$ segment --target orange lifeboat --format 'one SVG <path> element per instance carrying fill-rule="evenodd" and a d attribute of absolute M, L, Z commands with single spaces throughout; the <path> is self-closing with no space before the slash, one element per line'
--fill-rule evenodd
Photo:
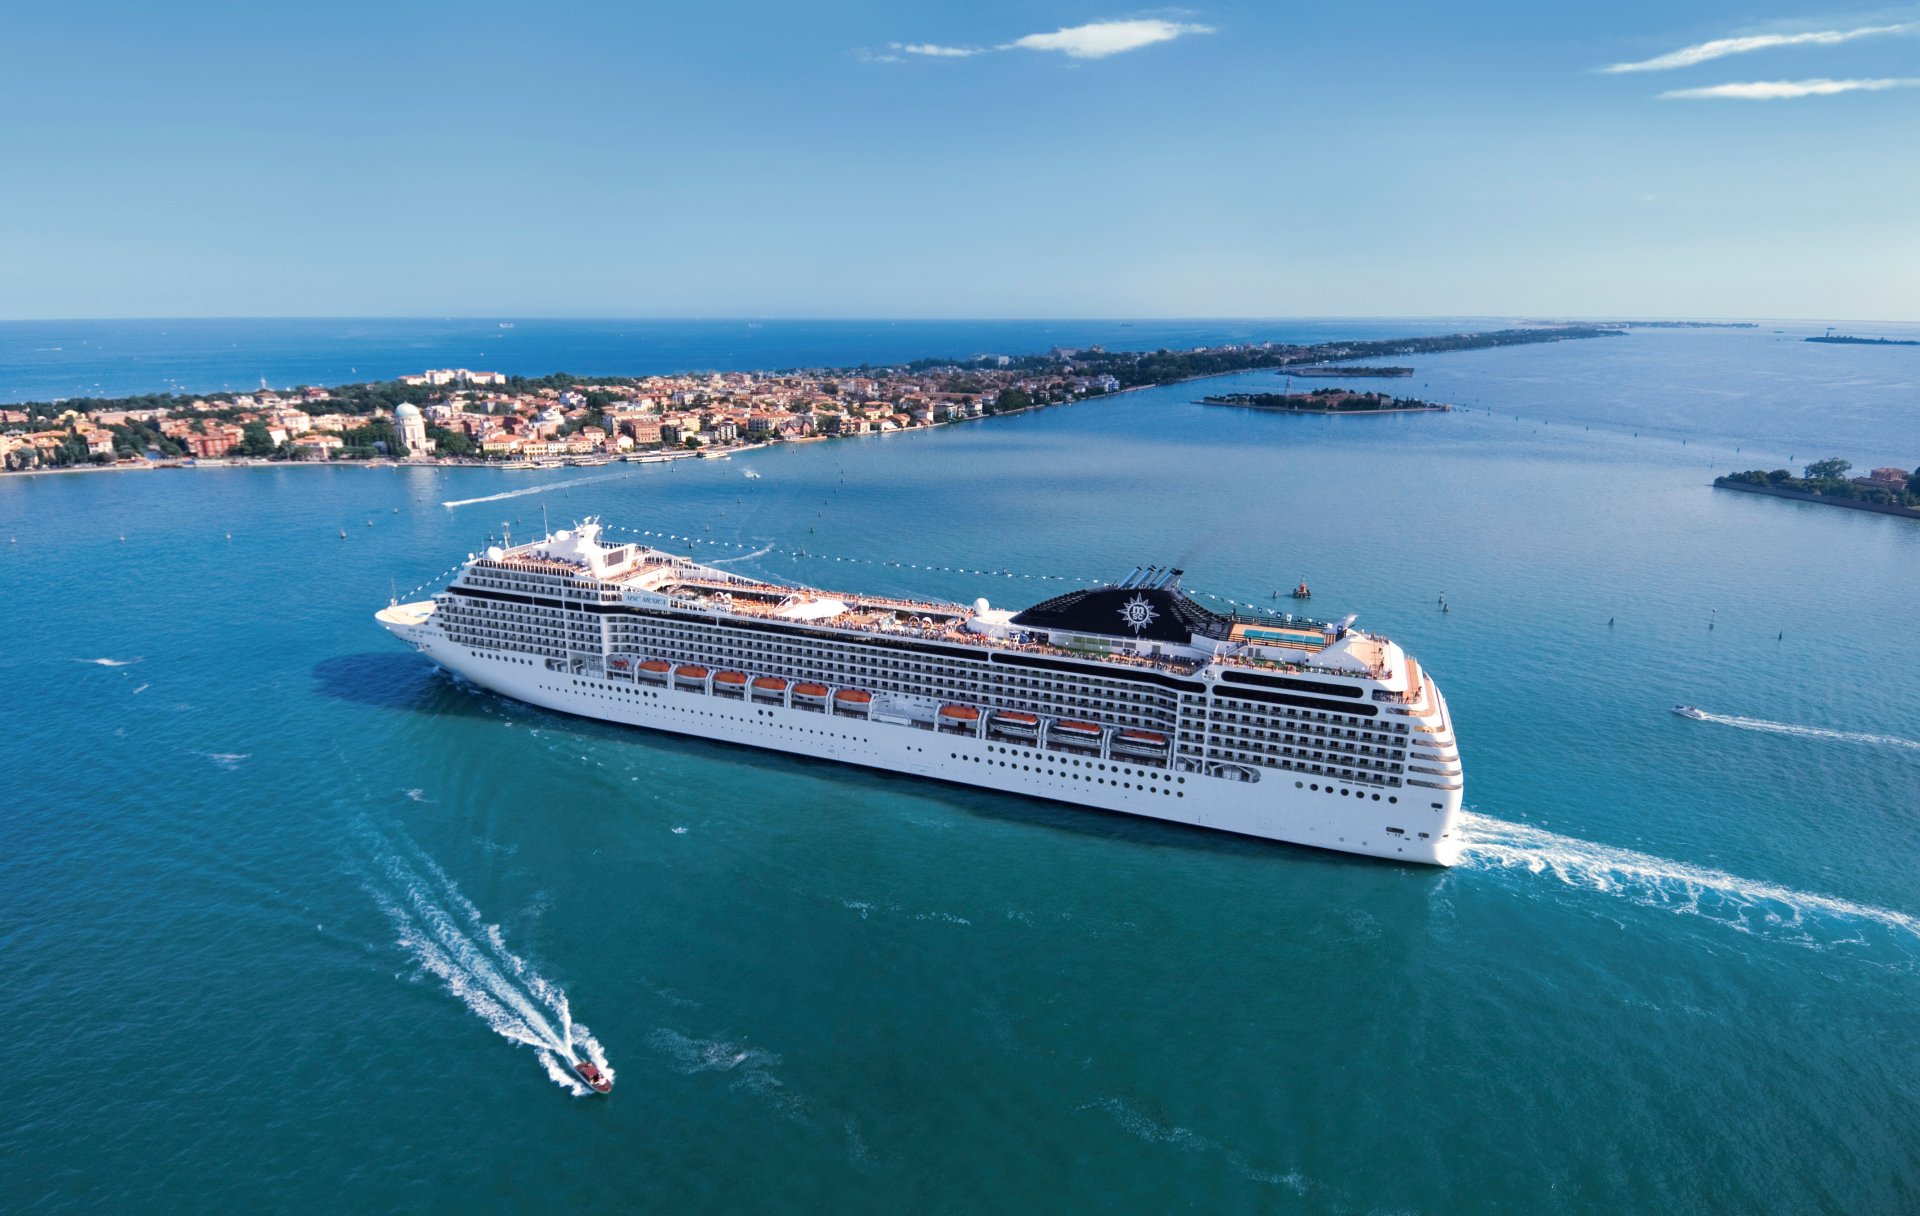
<path fill-rule="evenodd" d="M 643 672 L 663 675 L 671 671 L 672 665 L 664 660 L 645 660 L 639 666 L 639 670 Z"/>
<path fill-rule="evenodd" d="M 694 681 L 704 681 L 709 673 L 709 669 L 703 666 L 688 664 L 675 669 L 674 674 L 676 678 Z"/>
<path fill-rule="evenodd" d="M 715 686 L 738 687 L 744 686 L 747 682 L 747 678 L 744 673 L 733 671 L 722 671 L 714 676 Z"/>
<path fill-rule="evenodd" d="M 1097 736 L 1101 733 L 1101 729 L 1098 725 L 1082 721 L 1068 720 L 1060 720 L 1055 725 L 1055 729 L 1066 734 L 1092 737 Z"/>
<path fill-rule="evenodd" d="M 756 692 L 765 692 L 782 693 L 787 689 L 787 681 L 781 678 L 768 676 L 757 677 L 753 682 L 753 687 Z"/>
<path fill-rule="evenodd" d="M 625 671 L 629 666 L 629 660 L 624 657 L 612 657 L 607 660 L 606 665 L 610 670 Z"/>
<path fill-rule="evenodd" d="M 1129 729 L 1121 731 L 1119 737 L 1121 741 L 1132 744 L 1156 748 L 1165 746 L 1167 741 L 1165 736 L 1156 732 Z"/>
<path fill-rule="evenodd" d="M 1030 728 L 1037 726 L 1039 720 L 1036 715 L 1020 711 L 999 711 L 993 715 L 995 722 L 1006 725 Z"/>
<path fill-rule="evenodd" d="M 957 722 L 977 722 L 980 716 L 980 711 L 976 708 L 969 706 L 953 704 L 943 706 L 938 712 L 941 718 Z"/>
<path fill-rule="evenodd" d="M 824 686 L 813 683 L 796 683 L 793 688 L 793 694 L 797 697 L 813 699 L 821 699 L 827 697 L 828 689 Z"/>
<path fill-rule="evenodd" d="M 871 713 L 872 694 L 866 691 L 857 689 L 840 689 L 833 695 L 833 712 L 846 716 L 860 717 Z"/>

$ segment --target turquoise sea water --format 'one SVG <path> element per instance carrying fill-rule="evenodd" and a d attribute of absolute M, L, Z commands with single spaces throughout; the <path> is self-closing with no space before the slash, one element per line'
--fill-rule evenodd
<path fill-rule="evenodd" d="M 1672 333 L 1428 359 L 1415 383 L 1479 410 L 1363 419 L 1275 417 L 1191 403 L 1202 389 L 1270 387 L 1271 375 L 1179 386 L 938 431 L 768 450 L 723 460 L 545 474 L 344 468 L 87 474 L 0 480 L 0 575 L 13 625 L 0 661 L 0 932 L 1 1210 L 642 1210 L 1902 1213 L 1920 1208 L 1919 712 L 1913 618 L 1920 524 L 1710 489 L 1713 471 L 1844 454 L 1859 464 L 1920 464 L 1919 356 L 1804 344 L 1762 331 Z M 697 538 L 701 553 L 779 578 L 1017 603 L 1146 562 L 1185 566 L 1190 586 L 1251 603 L 1306 577 L 1316 601 L 1406 642 L 1444 687 L 1456 716 L 1475 818 L 1468 863 L 1444 873 L 1318 853 L 557 717 L 456 685 L 376 630 L 371 614 L 502 530 L 537 530 L 543 511 Z M 533 1049 L 568 1011 L 601 1043 L 618 1079 L 610 1100 L 578 1099 L 548 1078 Z"/>

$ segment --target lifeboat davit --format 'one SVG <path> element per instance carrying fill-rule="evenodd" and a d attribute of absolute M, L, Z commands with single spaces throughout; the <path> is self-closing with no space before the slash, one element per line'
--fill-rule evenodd
<path fill-rule="evenodd" d="M 962 722 L 976 722 L 980 717 L 980 711 L 976 708 L 969 706 L 953 704 L 943 706 L 938 712 L 941 718 L 951 721 Z"/>
<path fill-rule="evenodd" d="M 1007 726 L 1030 729 L 1037 726 L 1039 720 L 1036 715 L 1021 711 L 1000 711 L 993 714 L 993 719 L 996 724 Z"/>
<path fill-rule="evenodd" d="M 1142 730 L 1129 729 L 1121 731 L 1118 737 L 1120 742 L 1143 747 L 1161 748 L 1167 745 L 1166 737 L 1160 733 Z"/>
<path fill-rule="evenodd" d="M 607 660 L 607 667 L 612 670 L 625 671 L 629 666 L 629 660 L 624 657 L 612 657 Z"/>
<path fill-rule="evenodd" d="M 1098 725 L 1082 721 L 1068 720 L 1061 720 L 1056 723 L 1054 729 L 1063 734 L 1091 738 L 1098 737 L 1101 733 L 1101 729 Z"/>
<path fill-rule="evenodd" d="M 606 1074 L 590 1061 L 570 1060 L 573 1069 L 580 1077 L 595 1093 L 604 1094 L 611 1093 L 612 1081 Z"/>

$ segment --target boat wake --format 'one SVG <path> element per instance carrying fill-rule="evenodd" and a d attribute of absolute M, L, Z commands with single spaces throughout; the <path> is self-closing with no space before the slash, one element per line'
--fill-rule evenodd
<path fill-rule="evenodd" d="M 1636 904 L 1704 918 L 1741 932 L 1819 947 L 1862 941 L 1867 930 L 1890 934 L 1908 948 L 1920 940 L 1920 917 L 1830 896 L 1810 893 L 1632 850 L 1580 840 L 1530 826 L 1466 811 L 1463 815 L 1467 837 L 1461 864 L 1464 869 L 1517 870 L 1554 877 L 1568 886 L 1623 897 Z"/>
<path fill-rule="evenodd" d="M 1920 741 L 1902 737 L 1863 732 L 1849 732 L 1701 711 L 1698 720 L 1717 723 L 1743 729 L 1815 739 L 1920 750 Z"/>
<path fill-rule="evenodd" d="M 1261 1168 L 1237 1151 L 1184 1127 L 1160 1123 L 1129 1103 L 1117 1098 L 1104 1098 L 1076 1109 L 1083 1110 L 1097 1108 L 1106 1112 L 1123 1131 L 1150 1144 L 1167 1146 L 1187 1153 L 1219 1155 L 1242 1176 L 1252 1181 L 1284 1187 L 1303 1197 L 1311 1187 L 1309 1180 L 1295 1169 L 1282 1173 Z"/>
<path fill-rule="evenodd" d="M 499 925 L 489 923 L 446 873 L 410 840 L 368 829 L 373 856 L 365 888 L 393 924 L 399 944 L 423 973 L 431 975 L 502 1038 L 533 1049 L 549 1079 L 578 1097 L 591 1093 L 569 1066 L 584 1056 L 610 1080 L 615 1076 L 602 1047 L 585 1025 L 574 1021 L 565 991 L 539 974 L 506 946 Z"/>
<path fill-rule="evenodd" d="M 116 659 L 108 657 L 98 658 L 80 658 L 73 661 L 86 664 L 112 668 L 128 666 L 139 663 L 143 660 L 138 657 L 131 659 Z"/>
<path fill-rule="evenodd" d="M 636 470 L 625 470 L 621 472 L 548 483 L 503 492 L 491 495 L 459 500 L 442 501 L 442 507 L 452 508 L 511 499 L 519 497 L 553 492 L 589 484 L 631 476 Z"/>
<path fill-rule="evenodd" d="M 770 544 L 755 551 L 737 556 L 717 559 L 708 559 L 705 564 L 714 565 L 722 565 L 735 562 L 745 561 L 764 556 L 774 551 L 774 546 Z"/>

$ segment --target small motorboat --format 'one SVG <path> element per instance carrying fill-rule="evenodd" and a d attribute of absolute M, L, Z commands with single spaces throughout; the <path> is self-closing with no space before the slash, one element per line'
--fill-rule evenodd
<path fill-rule="evenodd" d="M 1291 597 L 1299 600 L 1303 600 L 1312 598 L 1312 593 L 1303 579 L 1291 593 Z"/>
<path fill-rule="evenodd" d="M 582 1060 L 572 1060 L 571 1067 L 595 1093 L 606 1094 L 612 1090 L 612 1081 L 593 1062 Z"/>
<path fill-rule="evenodd" d="M 1671 708 L 1671 712 L 1676 715 L 1695 720 L 1707 720 L 1707 714 L 1698 707 L 1689 705 L 1679 705 Z"/>

